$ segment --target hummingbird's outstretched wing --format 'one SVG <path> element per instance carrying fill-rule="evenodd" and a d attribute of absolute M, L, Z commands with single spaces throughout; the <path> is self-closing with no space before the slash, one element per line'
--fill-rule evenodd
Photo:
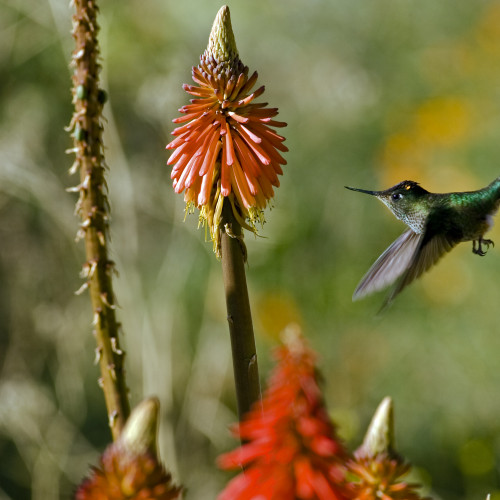
<path fill-rule="evenodd" d="M 385 309 L 403 289 L 429 269 L 446 253 L 450 251 L 460 241 L 456 237 L 453 230 L 442 233 L 443 232 L 436 233 L 434 226 L 433 220 L 429 220 L 424 233 L 419 238 L 419 244 L 412 257 L 408 267 L 386 298 L 381 309 Z"/>
<path fill-rule="evenodd" d="M 358 300 L 372 293 L 383 289 L 395 282 L 403 273 L 409 269 L 424 236 L 423 234 L 418 234 L 409 228 L 391 244 L 381 255 L 371 267 L 362 279 L 355 290 L 353 296 L 353 300 Z"/>
<path fill-rule="evenodd" d="M 406 231 L 390 245 L 371 267 L 357 287 L 353 295 L 353 300 L 357 300 L 367 295 L 380 290 L 396 282 L 395 286 L 389 293 L 382 306 L 381 311 L 387 307 L 404 288 L 435 264 L 445 253 L 450 251 L 459 241 L 452 236 L 452 232 L 436 233 L 432 220 L 427 223 L 425 232 L 419 235 L 410 229 Z"/>

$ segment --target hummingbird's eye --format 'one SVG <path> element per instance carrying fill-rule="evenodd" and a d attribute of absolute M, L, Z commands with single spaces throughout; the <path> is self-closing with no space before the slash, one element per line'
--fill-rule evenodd
<path fill-rule="evenodd" d="M 392 194 L 392 198 L 395 202 L 396 201 L 402 198 L 403 197 L 401 193 L 396 193 Z"/>

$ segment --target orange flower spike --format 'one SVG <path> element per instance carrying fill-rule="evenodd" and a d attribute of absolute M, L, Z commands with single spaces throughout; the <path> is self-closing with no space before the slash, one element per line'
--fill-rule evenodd
<path fill-rule="evenodd" d="M 196 206 L 200 211 L 200 222 L 207 226 L 216 252 L 220 256 L 220 218 L 223 199 L 228 197 L 235 217 L 243 227 L 256 233 L 256 222 L 264 223 L 263 211 L 275 193 L 271 186 L 279 187 L 278 175 L 282 175 L 281 165 L 286 165 L 286 160 L 278 153 L 289 151 L 283 143 L 285 138 L 273 131 L 272 127 L 283 127 L 287 124 L 272 119 L 278 114 L 277 108 L 267 108 L 267 103 L 254 103 L 266 88 L 262 86 L 251 92 L 259 77 L 256 71 L 249 76 L 249 68 L 244 66 L 239 57 L 231 25 L 229 7 L 223 6 L 219 11 L 213 25 L 207 48 L 200 58 L 200 64 L 192 69 L 192 77 L 195 85 L 184 84 L 183 89 L 195 98 L 178 110 L 183 116 L 173 119 L 174 123 L 182 124 L 171 133 L 177 137 L 166 146 L 173 151 L 167 163 L 172 166 L 171 176 L 175 193 L 185 192 L 186 210 L 190 211 Z"/>

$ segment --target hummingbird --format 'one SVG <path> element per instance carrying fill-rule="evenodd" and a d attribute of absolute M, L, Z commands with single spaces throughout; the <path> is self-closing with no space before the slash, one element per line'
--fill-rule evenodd
<path fill-rule="evenodd" d="M 362 279 L 354 291 L 353 301 L 394 284 L 381 309 L 385 309 L 404 288 L 432 267 L 445 254 L 450 251 L 460 242 L 472 241 L 472 253 L 483 257 L 490 246 L 494 246 L 494 241 L 482 237 L 493 225 L 493 217 L 500 206 L 500 176 L 489 185 L 476 191 L 443 193 L 431 193 L 414 181 L 406 180 L 386 190 L 380 191 L 372 191 L 344 186 L 348 189 L 374 196 L 385 204 L 397 218 L 407 225 L 408 229 L 400 236 L 381 254 Z"/>

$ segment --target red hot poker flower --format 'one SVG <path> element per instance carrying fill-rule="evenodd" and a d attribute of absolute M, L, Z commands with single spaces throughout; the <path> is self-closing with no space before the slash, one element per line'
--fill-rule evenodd
<path fill-rule="evenodd" d="M 328 417 L 318 385 L 314 355 L 300 336 L 296 335 L 276 352 L 277 365 L 261 404 L 256 404 L 243 421 L 234 430 L 235 435 L 247 442 L 237 449 L 219 457 L 219 466 L 225 469 L 246 468 L 231 481 L 219 496 L 217 500 L 248 500 L 258 498 L 264 500 L 290 500 L 299 499 L 322 500 L 342 500 L 350 498 L 344 486 L 345 469 L 342 464 L 346 457 L 344 449 L 336 436 L 335 429 Z"/>
<path fill-rule="evenodd" d="M 175 192 L 180 193 L 184 191 L 188 211 L 197 206 L 200 210 L 200 221 L 207 225 L 214 243 L 214 248 L 219 254 L 219 225 L 224 199 L 228 197 L 235 217 L 242 226 L 255 232 L 256 221 L 263 222 L 263 210 L 274 195 L 273 187 L 279 187 L 278 175 L 283 173 L 281 168 L 286 162 L 279 152 L 285 152 L 289 149 L 281 143 L 285 139 L 274 131 L 272 127 L 283 127 L 287 124 L 273 119 L 278 113 L 277 108 L 267 108 L 267 103 L 254 102 L 264 91 L 264 85 L 251 92 L 257 80 L 257 71 L 249 77 L 249 70 L 239 58 L 231 25 L 229 7 L 223 6 L 219 11 L 212 28 L 207 49 L 200 58 L 200 64 L 192 69 L 192 78 L 197 85 L 183 85 L 184 90 L 195 97 L 191 102 L 178 110 L 186 116 L 173 119 L 174 123 L 186 123 L 171 132 L 177 137 L 166 146 L 174 150 L 167 163 L 173 166 L 171 175 Z"/>

